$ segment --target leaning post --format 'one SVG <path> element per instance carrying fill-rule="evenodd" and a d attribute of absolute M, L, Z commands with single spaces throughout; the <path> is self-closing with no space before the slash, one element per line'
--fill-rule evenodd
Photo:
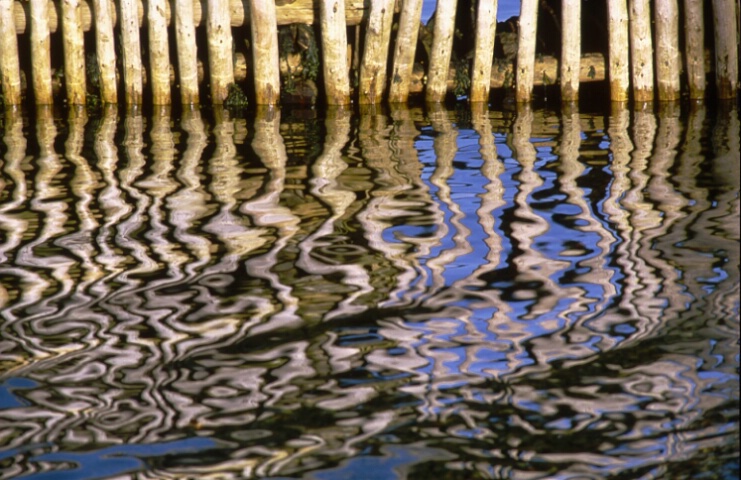
<path fill-rule="evenodd" d="M 382 102 L 385 91 L 386 84 L 388 57 L 391 29 L 394 12 L 394 0 L 373 0 L 371 4 L 371 9 L 367 25 L 364 49 L 359 74 L 359 104 L 377 104 Z"/>
<path fill-rule="evenodd" d="M 428 73 L 428 80 L 425 93 L 425 100 L 429 103 L 437 103 L 443 101 L 447 92 L 447 82 L 453 43 L 457 0 L 438 0 L 436 9 L 431 52 Z"/>
<path fill-rule="evenodd" d="M 393 57 L 393 65 L 391 77 L 389 84 L 389 103 L 405 103 L 408 99 L 410 82 L 412 75 L 420 22 L 423 0 L 408 0 L 403 2 L 400 17 Z M 493 0 L 495 4 L 497 0 Z"/>

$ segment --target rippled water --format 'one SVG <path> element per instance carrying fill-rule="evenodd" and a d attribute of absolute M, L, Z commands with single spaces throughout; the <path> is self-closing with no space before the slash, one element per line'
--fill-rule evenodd
<path fill-rule="evenodd" d="M 739 474 L 739 117 L 736 106 L 709 109 L 615 110 L 609 116 L 527 109 L 511 112 L 432 108 L 346 112 L 261 112 L 240 119 L 225 112 L 72 112 L 62 118 L 45 109 L 28 116 L 8 110 L 3 117 L 0 155 L 0 479 L 158 478 L 221 479 L 263 477 L 326 479 L 569 478 L 733 478 Z"/>

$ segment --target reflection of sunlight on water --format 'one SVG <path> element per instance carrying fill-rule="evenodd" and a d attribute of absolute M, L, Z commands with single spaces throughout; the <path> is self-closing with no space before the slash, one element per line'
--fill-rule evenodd
<path fill-rule="evenodd" d="M 717 479 L 737 472 L 738 423 L 739 203 L 739 121 L 736 109 L 693 107 L 685 116 L 670 105 L 655 113 L 618 109 L 605 118 L 566 109 L 560 114 L 522 107 L 514 114 L 472 108 L 466 120 L 443 108 L 323 112 L 321 118 L 298 118 L 268 108 L 245 120 L 218 109 L 208 116 L 191 109 L 174 119 L 166 108 L 149 115 L 107 109 L 98 116 L 74 109 L 61 121 L 42 108 L 30 120 L 11 110 L 4 113 L 0 180 L 0 478 L 44 478 L 57 472 L 150 478 L 240 478 L 272 475 L 335 478 L 455 476 L 497 478 L 674 476 L 675 472 L 717 472 Z"/>

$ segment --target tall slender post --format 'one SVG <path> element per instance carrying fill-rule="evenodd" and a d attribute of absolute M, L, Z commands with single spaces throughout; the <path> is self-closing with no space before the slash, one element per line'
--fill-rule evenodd
<path fill-rule="evenodd" d="M 423 0 L 406 0 L 402 5 L 393 57 L 393 64 L 391 78 L 389 85 L 389 103 L 406 103 L 408 99 L 410 82 L 412 75 L 420 22 Z"/>
<path fill-rule="evenodd" d="M 434 103 L 443 101 L 447 92 L 447 82 L 453 43 L 457 0 L 438 0 L 435 15 L 433 34 L 433 41 L 429 66 L 425 98 L 427 102 Z"/>
<path fill-rule="evenodd" d="M 143 86 L 142 83 L 142 68 L 140 34 L 140 30 L 138 17 L 138 0 L 120 0 L 119 22 L 121 33 L 122 43 L 125 99 L 128 105 L 138 105 L 142 103 Z"/>
<path fill-rule="evenodd" d="M 100 94 L 102 103 L 114 104 L 118 102 L 117 93 L 116 64 L 113 25 L 112 19 L 114 11 L 110 0 L 93 0 L 95 24 L 96 52 L 98 66 L 100 74 L 99 78 Z"/>
<path fill-rule="evenodd" d="M 687 78 L 689 90 L 689 95 L 691 99 L 703 99 L 705 95 L 706 85 L 706 75 L 704 59 L 704 21 L 703 2 L 699 2 L 695 0 L 684 0 L 685 51 L 686 59 Z"/>
<path fill-rule="evenodd" d="M 560 68 L 560 76 L 561 98 L 562 102 L 578 102 L 581 50 L 581 6 L 582 0 L 562 0 L 562 48 Z"/>
<path fill-rule="evenodd" d="M 147 5 L 149 48 L 149 55 L 151 78 L 152 101 L 154 105 L 169 105 L 171 101 L 170 72 L 169 47 L 166 14 L 166 0 L 148 0 Z"/>
<path fill-rule="evenodd" d="M 340 0 L 320 0 L 320 21 L 322 48 L 322 62 L 326 102 L 330 105 L 346 105 L 350 103 L 350 90 L 347 55 L 348 48 L 345 18 L 345 2 Z"/>
<path fill-rule="evenodd" d="M 681 61 L 679 50 L 679 16 L 677 0 L 655 0 L 655 17 L 656 35 L 655 58 L 658 95 L 659 101 L 677 101 L 680 96 L 680 78 L 679 74 Z"/>
<path fill-rule="evenodd" d="M 628 10 L 626 0 L 608 0 L 609 57 L 609 76 L 611 101 L 616 102 L 627 102 L 629 98 L 629 63 Z M 691 2 L 694 0 L 686 0 Z"/>
<path fill-rule="evenodd" d="M 630 0 L 630 6 L 631 66 L 634 100 L 638 102 L 648 102 L 653 101 L 654 97 L 653 42 L 652 44 L 650 9 L 649 0 Z"/>
<path fill-rule="evenodd" d="M 475 48 L 471 81 L 470 101 L 474 103 L 479 102 L 488 102 L 491 82 L 491 73 L 495 40 L 497 11 L 498 7 L 498 0 L 479 0 L 477 12 Z"/>
<path fill-rule="evenodd" d="M 180 87 L 180 93 L 181 103 L 185 105 L 199 104 L 197 47 L 196 44 L 193 5 L 193 0 L 175 0 L 175 27 L 178 61 L 178 79 Z"/>
<path fill-rule="evenodd" d="M 250 0 L 250 6 L 251 18 L 250 22 L 251 26 L 254 80 L 257 105 L 274 105 L 278 103 L 280 98 L 280 87 L 279 56 L 275 0 Z"/>
<path fill-rule="evenodd" d="M 738 56 L 738 34 L 737 28 L 738 10 L 738 0 L 713 0 L 713 11 L 715 31 L 715 64 L 717 96 L 721 99 L 730 99 L 736 97 L 739 85 Z"/>
<path fill-rule="evenodd" d="M 538 0 L 522 0 L 519 24 L 517 62 L 515 98 L 518 103 L 530 102 L 532 98 L 537 27 Z"/>
<path fill-rule="evenodd" d="M 86 101 L 86 77 L 84 43 L 80 14 L 80 0 L 66 0 L 61 2 L 64 55 L 64 67 L 67 102 L 71 105 L 84 105 Z"/>
<path fill-rule="evenodd" d="M 234 82 L 233 67 L 231 25 L 230 17 L 229 0 L 208 0 L 207 9 L 207 24 L 208 50 L 212 103 L 219 105 L 223 103 L 228 94 L 228 86 Z"/>
<path fill-rule="evenodd" d="M 51 69 L 50 36 L 48 21 L 49 0 L 30 0 L 31 16 L 31 53 L 34 100 L 37 105 L 48 105 L 53 103 Z"/>
<path fill-rule="evenodd" d="M 376 0 L 371 3 L 371 9 L 367 26 L 364 50 L 360 68 L 359 91 L 359 104 L 376 104 L 382 102 L 386 85 L 388 55 L 391 27 L 394 11 L 394 0 Z"/>
<path fill-rule="evenodd" d="M 2 76 L 2 88 L 3 100 L 6 105 L 17 105 L 21 103 L 21 81 L 17 39 L 15 23 L 13 13 L 13 0 L 0 0 L 0 53 L 0 73 Z"/>

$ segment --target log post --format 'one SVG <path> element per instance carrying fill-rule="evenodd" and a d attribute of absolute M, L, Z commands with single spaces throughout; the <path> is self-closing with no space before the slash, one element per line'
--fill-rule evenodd
<path fill-rule="evenodd" d="M 21 80 L 18 51 L 17 36 L 15 32 L 15 22 L 12 9 L 13 3 L 11 0 L 0 0 L 0 53 L 0 73 L 2 76 L 2 94 L 5 105 L 17 105 L 21 103 Z"/>
<path fill-rule="evenodd" d="M 371 3 L 371 10 L 367 25 L 364 49 L 359 75 L 359 104 L 376 104 L 382 102 L 386 86 L 388 55 L 391 27 L 394 11 L 394 0 L 376 0 Z"/>
<path fill-rule="evenodd" d="M 95 20 L 96 55 L 100 74 L 99 79 L 100 94 L 102 103 L 114 104 L 118 102 L 117 91 L 116 64 L 115 49 L 112 17 L 115 12 L 115 8 L 109 0 L 93 0 Z"/>
<path fill-rule="evenodd" d="M 713 12 L 715 31 L 715 77 L 718 99 L 729 99 L 736 98 L 739 80 L 738 61 L 738 43 L 737 18 L 738 0 L 713 0 Z"/>
<path fill-rule="evenodd" d="M 628 12 L 626 0 L 608 0 L 609 58 L 609 76 L 611 101 L 616 102 L 627 102 L 629 98 L 629 61 Z M 685 0 L 691 2 L 694 0 Z"/>
<path fill-rule="evenodd" d="M 561 102 L 577 102 L 579 94 L 579 83 L 581 48 L 581 4 L 582 0 L 562 0 L 562 47 L 560 71 Z"/>
<path fill-rule="evenodd" d="M 175 27 L 178 61 L 178 68 L 181 103 L 185 105 L 199 104 L 197 52 L 193 8 L 193 0 L 176 0 L 175 7 Z"/>
<path fill-rule="evenodd" d="M 49 0 L 31 0 L 30 4 L 31 12 L 31 53 L 33 90 L 35 103 L 38 105 L 48 105 L 53 103 L 51 64 L 50 41 L 50 35 L 48 23 L 48 18 Z"/>
<path fill-rule="evenodd" d="M 347 38 L 347 32 L 345 20 L 345 2 L 338 0 L 320 0 L 320 21 L 322 48 L 322 63 L 326 101 L 328 105 L 346 105 L 350 103 L 350 91 L 349 76 L 347 64 L 347 53 L 348 49 Z"/>
<path fill-rule="evenodd" d="M 639 102 L 651 102 L 654 98 L 653 46 L 652 42 L 650 10 L 649 0 L 630 0 L 630 35 L 631 67 L 634 101 Z"/>
<path fill-rule="evenodd" d="M 120 10 L 119 14 L 123 57 L 124 83 L 125 97 L 127 105 L 138 105 L 142 103 L 142 94 L 143 88 L 139 22 L 137 12 L 137 0 L 120 0 Z"/>
<path fill-rule="evenodd" d="M 706 77 L 704 57 L 704 21 L 703 2 L 698 2 L 695 0 L 684 0 L 684 12 L 685 40 L 687 77 L 690 99 L 703 99 L 705 95 L 706 85 Z"/>
<path fill-rule="evenodd" d="M 656 42 L 655 51 L 656 76 L 659 101 L 677 101 L 680 96 L 680 75 L 679 75 L 681 59 L 679 51 L 679 16 L 677 0 L 655 0 L 655 9 Z"/>
<path fill-rule="evenodd" d="M 443 101 L 447 92 L 447 80 L 453 44 L 457 0 L 438 0 L 435 15 L 433 34 L 433 42 L 431 52 L 425 98 L 428 103 L 434 103 Z"/>
<path fill-rule="evenodd" d="M 64 55 L 64 74 L 67 100 L 70 105 L 86 105 L 86 76 L 85 61 L 84 40 L 80 17 L 80 0 L 65 0 L 61 2 Z"/>
<path fill-rule="evenodd" d="M 389 103 L 406 103 L 408 99 L 410 83 L 412 74 L 417 42 L 423 0 L 408 0 L 403 2 L 399 22 L 393 58 L 393 64 L 389 92 Z"/>
<path fill-rule="evenodd" d="M 532 97 L 534 74 L 535 48 L 536 44 L 537 24 L 538 0 L 522 0 L 519 22 L 517 64 L 515 98 L 518 103 L 530 102 Z"/>
<path fill-rule="evenodd" d="M 148 0 L 148 18 L 149 54 L 152 99 L 153 105 L 169 105 L 171 101 L 170 72 L 169 47 L 166 14 L 166 0 Z"/>
<path fill-rule="evenodd" d="M 498 0 L 479 0 L 477 13 L 475 47 L 471 79 L 470 100 L 472 103 L 483 102 L 488 102 L 491 82 L 491 73 L 495 40 Z"/>
<path fill-rule="evenodd" d="M 251 25 L 254 83 L 257 105 L 276 105 L 280 99 L 279 54 L 275 4 L 275 0 L 250 0 Z"/>
<path fill-rule="evenodd" d="M 234 82 L 233 74 L 232 43 L 230 15 L 228 4 L 228 0 L 208 0 L 207 21 L 208 53 L 212 103 L 218 105 L 222 105 L 228 94 L 228 86 Z"/>

